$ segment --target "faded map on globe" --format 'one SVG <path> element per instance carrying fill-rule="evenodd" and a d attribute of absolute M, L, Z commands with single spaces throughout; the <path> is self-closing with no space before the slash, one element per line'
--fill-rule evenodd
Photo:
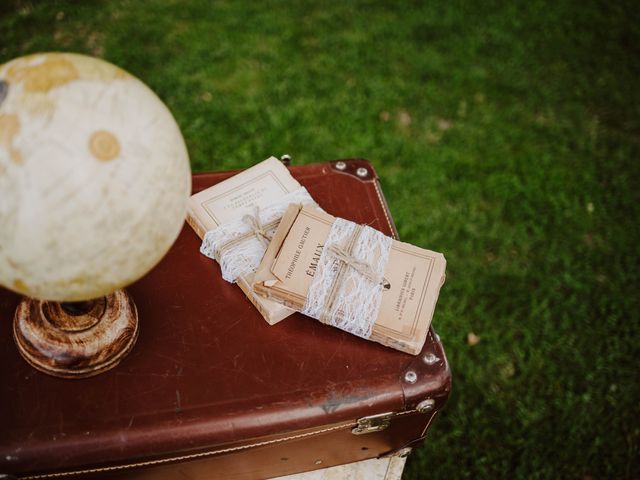
<path fill-rule="evenodd" d="M 25 295 L 48 300 L 84 300 L 109 293 L 138 279 L 154 266 L 168 250 L 182 228 L 191 181 L 188 155 L 180 130 L 168 109 L 148 87 L 127 72 L 104 61 L 76 54 L 49 53 L 23 57 L 0 66 L 0 284 Z"/>

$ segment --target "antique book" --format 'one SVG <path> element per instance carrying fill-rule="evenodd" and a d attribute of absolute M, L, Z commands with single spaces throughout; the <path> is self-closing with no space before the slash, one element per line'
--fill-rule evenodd
<path fill-rule="evenodd" d="M 245 225 L 242 221 L 245 215 L 250 215 L 256 207 L 272 206 L 266 226 L 274 232 L 282 212 L 286 207 L 287 198 L 299 200 L 309 197 L 305 189 L 290 174 L 287 168 L 273 156 L 264 161 L 192 196 L 188 202 L 187 221 L 204 243 L 201 248 L 202 253 L 215 259 L 221 264 L 224 280 L 236 283 L 259 311 L 268 323 L 273 324 L 290 315 L 294 311 L 284 306 L 256 295 L 251 286 L 253 279 L 253 273 L 263 254 L 267 244 L 261 247 L 252 236 L 249 225 Z M 229 243 L 224 256 L 220 254 L 220 247 L 227 236 L 237 240 Z M 232 266 L 227 265 L 231 261 L 237 262 Z M 237 239 L 246 232 L 245 238 Z"/>
<path fill-rule="evenodd" d="M 446 263 L 444 255 L 395 240 L 372 228 L 332 216 L 311 206 L 289 205 L 254 277 L 254 290 L 259 294 L 321 321 L 359 336 L 411 354 L 419 354 L 427 336 L 440 288 L 444 282 Z"/>

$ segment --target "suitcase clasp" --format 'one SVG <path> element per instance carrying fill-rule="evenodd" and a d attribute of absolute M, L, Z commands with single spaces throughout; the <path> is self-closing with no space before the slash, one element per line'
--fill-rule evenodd
<path fill-rule="evenodd" d="M 389 427 L 391 419 L 395 414 L 392 412 L 389 412 L 380 414 L 363 417 L 357 420 L 357 425 L 352 430 L 352 434 L 359 435 L 381 431 Z"/>

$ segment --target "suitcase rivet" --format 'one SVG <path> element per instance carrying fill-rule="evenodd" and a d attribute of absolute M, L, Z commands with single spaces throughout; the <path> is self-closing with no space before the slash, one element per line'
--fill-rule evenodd
<path fill-rule="evenodd" d="M 417 380 L 417 374 L 413 371 L 409 370 L 411 371 L 407 371 L 404 376 L 404 380 L 409 383 L 414 384 Z"/>
<path fill-rule="evenodd" d="M 416 410 L 421 413 L 425 413 L 430 411 L 434 409 L 435 404 L 435 400 L 431 399 L 428 399 L 421 402 L 416 406 Z"/>
<path fill-rule="evenodd" d="M 335 164 L 335 168 L 341 171 L 342 171 L 346 170 L 347 166 L 347 164 L 343 161 L 339 161 Z"/>
<path fill-rule="evenodd" d="M 318 459 L 320 460 L 316 460 L 314 463 L 317 465 L 318 465 L 322 464 L 322 460 Z"/>
<path fill-rule="evenodd" d="M 412 449 L 410 448 L 405 448 L 400 450 L 393 456 L 397 456 L 401 458 L 406 458 L 411 453 Z"/>
<path fill-rule="evenodd" d="M 425 364 L 430 365 L 432 365 L 436 363 L 440 360 L 435 354 L 431 353 L 428 353 L 423 356 L 423 360 Z"/>
<path fill-rule="evenodd" d="M 363 178 L 367 177 L 368 173 L 368 171 L 367 169 L 363 167 L 359 167 L 356 171 L 356 175 L 362 178 Z"/>
<path fill-rule="evenodd" d="M 280 159 L 283 164 L 288 167 L 291 163 L 291 159 L 290 155 L 286 154 L 285 154 L 281 156 Z"/>

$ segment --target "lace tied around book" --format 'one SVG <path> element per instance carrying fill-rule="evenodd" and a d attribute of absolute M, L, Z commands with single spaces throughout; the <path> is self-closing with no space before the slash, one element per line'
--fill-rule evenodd
<path fill-rule="evenodd" d="M 277 201 L 261 208 L 256 208 L 252 215 L 247 214 L 240 219 L 220 225 L 216 228 L 207 232 L 201 245 L 200 252 L 208 257 L 216 260 L 220 264 L 223 278 L 229 282 L 234 283 L 240 275 L 255 272 L 265 252 L 269 242 L 289 204 L 316 204 L 303 186 L 283 196 Z"/>
<path fill-rule="evenodd" d="M 367 226 L 358 225 L 353 222 L 338 218 L 333 224 L 317 266 L 302 313 L 363 338 L 369 338 L 380 308 L 382 293 L 385 288 L 389 288 L 388 282 L 383 278 L 393 239 Z"/>

